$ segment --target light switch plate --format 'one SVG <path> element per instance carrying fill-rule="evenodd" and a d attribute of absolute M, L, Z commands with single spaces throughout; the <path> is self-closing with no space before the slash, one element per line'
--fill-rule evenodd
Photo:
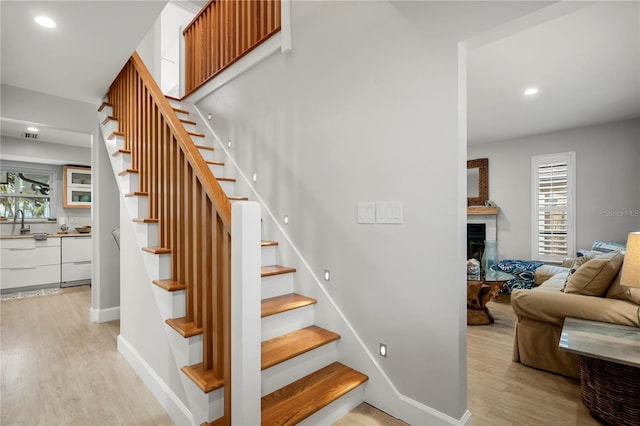
<path fill-rule="evenodd" d="M 376 202 L 359 202 L 357 205 L 357 223 L 362 224 L 374 224 L 375 222 L 376 206 Z"/>
<path fill-rule="evenodd" d="M 377 223 L 384 224 L 403 224 L 403 216 L 402 201 L 387 201 L 385 202 L 378 202 L 376 205 L 376 219 Z"/>

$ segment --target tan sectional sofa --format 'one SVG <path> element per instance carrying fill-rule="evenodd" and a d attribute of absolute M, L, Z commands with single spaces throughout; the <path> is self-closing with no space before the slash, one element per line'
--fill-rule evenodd
<path fill-rule="evenodd" d="M 623 253 L 618 253 L 613 261 L 613 255 L 601 255 L 610 260 L 590 261 L 577 268 L 566 286 L 574 294 L 562 291 L 570 271 L 571 262 L 565 262 L 563 267 L 544 265 L 536 269 L 534 278 L 536 287 L 530 290 L 514 290 L 511 295 L 511 304 L 517 317 L 514 339 L 512 360 L 528 366 L 574 378 L 580 378 L 579 356 L 559 350 L 558 346 L 565 317 L 572 317 L 638 327 L 640 322 L 640 289 L 630 290 L 620 285 L 620 265 L 623 260 Z"/>

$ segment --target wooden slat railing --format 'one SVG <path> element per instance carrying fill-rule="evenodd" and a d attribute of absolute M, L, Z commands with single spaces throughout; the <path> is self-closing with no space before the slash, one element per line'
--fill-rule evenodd
<path fill-rule="evenodd" d="M 211 0 L 190 23 L 183 32 L 185 39 L 185 96 L 191 93 L 281 29 L 281 9 L 280 0 Z"/>
<path fill-rule="evenodd" d="M 159 248 L 170 250 L 172 262 L 172 280 L 186 284 L 186 321 L 203 330 L 203 361 L 202 370 L 215 377 L 218 381 L 230 384 L 230 322 L 231 204 L 160 89 L 138 55 L 134 53 L 110 88 L 108 96 L 121 131 L 125 136 L 125 149 L 131 150 L 131 168 L 139 172 L 139 195 L 148 197 L 148 218 L 158 220 Z M 230 386 L 225 386 L 225 416 L 230 422 Z"/>

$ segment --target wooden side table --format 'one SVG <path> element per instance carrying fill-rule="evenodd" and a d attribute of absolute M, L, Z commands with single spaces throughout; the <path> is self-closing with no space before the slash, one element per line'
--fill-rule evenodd
<path fill-rule="evenodd" d="M 467 325 L 487 325 L 494 322 L 494 317 L 486 306 L 487 302 L 497 295 L 500 288 L 504 283 L 514 277 L 510 274 L 497 271 L 492 271 L 479 279 L 467 278 Z"/>
<path fill-rule="evenodd" d="M 583 403 L 589 408 L 592 416 L 612 425 L 636 426 L 640 424 L 640 328 L 612 324 L 567 317 L 564 324 L 559 344 L 560 349 L 580 355 L 581 382 Z"/>

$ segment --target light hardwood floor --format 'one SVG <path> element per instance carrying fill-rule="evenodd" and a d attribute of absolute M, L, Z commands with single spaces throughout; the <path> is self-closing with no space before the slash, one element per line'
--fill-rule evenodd
<path fill-rule="evenodd" d="M 96 324 L 88 321 L 88 309 L 90 305 L 90 287 L 65 288 L 63 294 L 2 302 L 0 306 L 1 384 L 0 425 L 109 425 L 121 424 L 156 425 L 172 425 L 171 420 L 157 401 L 116 350 L 116 338 L 119 332 L 119 322 Z M 579 382 L 522 366 L 511 361 L 511 345 L 515 317 L 509 304 L 503 301 L 488 303 L 497 320 L 494 325 L 468 327 L 468 402 L 475 426 L 492 425 L 598 425 L 581 402 Z M 335 426 L 393 426 L 406 424 L 366 404 L 362 404 L 337 422 Z"/>

